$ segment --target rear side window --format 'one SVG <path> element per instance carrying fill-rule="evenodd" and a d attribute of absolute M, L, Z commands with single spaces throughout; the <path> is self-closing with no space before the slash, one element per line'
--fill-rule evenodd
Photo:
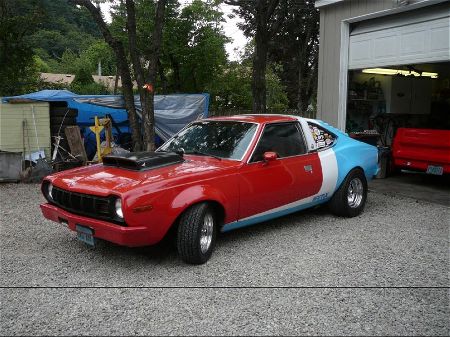
<path fill-rule="evenodd" d="M 252 157 L 251 162 L 263 161 L 263 154 L 266 152 L 273 152 L 277 153 L 278 157 L 281 158 L 304 154 L 306 153 L 306 147 L 298 123 L 281 123 L 277 124 L 270 124 L 266 125 L 263 133 Z"/>
<path fill-rule="evenodd" d="M 311 132 L 314 140 L 317 146 L 317 149 L 321 149 L 329 147 L 333 145 L 336 139 L 336 137 L 328 131 L 320 126 L 317 125 L 313 123 L 308 122 L 308 125 Z"/>

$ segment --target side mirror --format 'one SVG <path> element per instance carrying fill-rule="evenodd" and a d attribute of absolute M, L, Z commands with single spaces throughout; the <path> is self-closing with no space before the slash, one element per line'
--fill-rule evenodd
<path fill-rule="evenodd" d="M 268 151 L 270 152 L 266 152 L 263 154 L 263 158 L 266 163 L 273 161 L 275 161 L 276 160 L 278 156 L 276 152 L 274 152 Z"/>

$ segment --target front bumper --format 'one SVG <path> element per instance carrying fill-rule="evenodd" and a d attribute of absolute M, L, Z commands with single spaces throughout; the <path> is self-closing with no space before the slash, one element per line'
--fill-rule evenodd
<path fill-rule="evenodd" d="M 124 227 L 111 223 L 77 215 L 70 213 L 48 203 L 45 203 L 40 205 L 44 217 L 55 222 L 67 221 L 68 227 L 74 232 L 77 224 L 91 228 L 94 233 L 94 237 L 115 243 L 121 245 L 130 247 L 147 246 L 153 244 L 151 240 L 151 234 L 149 228 L 145 227 Z"/>

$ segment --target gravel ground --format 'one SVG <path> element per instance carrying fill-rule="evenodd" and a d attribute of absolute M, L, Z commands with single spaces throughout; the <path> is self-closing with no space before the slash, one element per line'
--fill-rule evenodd
<path fill-rule="evenodd" d="M 75 235 L 62 225 L 44 220 L 37 205 L 43 201 L 38 185 L 0 184 L 0 254 L 1 260 L 0 287 L 0 335 L 50 335 L 109 334 L 144 335 L 155 334 L 300 335 L 449 335 L 449 231 L 450 207 L 370 192 L 365 212 L 360 217 L 349 219 L 333 217 L 323 208 L 301 212 L 262 224 L 221 235 L 211 261 L 201 267 L 182 264 L 171 245 L 132 249 L 101 242 L 94 250 L 75 240 Z"/>

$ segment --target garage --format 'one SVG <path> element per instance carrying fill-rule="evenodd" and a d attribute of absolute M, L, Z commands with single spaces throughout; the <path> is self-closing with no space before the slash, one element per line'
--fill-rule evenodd
<path fill-rule="evenodd" d="M 321 14 L 318 99 L 317 112 L 318 117 L 349 133 L 354 138 L 378 146 L 380 151 L 380 178 L 390 177 L 389 186 L 398 182 L 408 185 L 434 188 L 429 193 L 441 193 L 442 200 L 448 204 L 448 178 L 450 159 L 450 7 L 449 1 L 362 1 L 345 0 L 341 1 L 316 1 Z M 407 187 L 413 197 L 420 188 L 412 189 Z M 413 176 L 404 173 L 408 172 L 421 172 Z"/>

